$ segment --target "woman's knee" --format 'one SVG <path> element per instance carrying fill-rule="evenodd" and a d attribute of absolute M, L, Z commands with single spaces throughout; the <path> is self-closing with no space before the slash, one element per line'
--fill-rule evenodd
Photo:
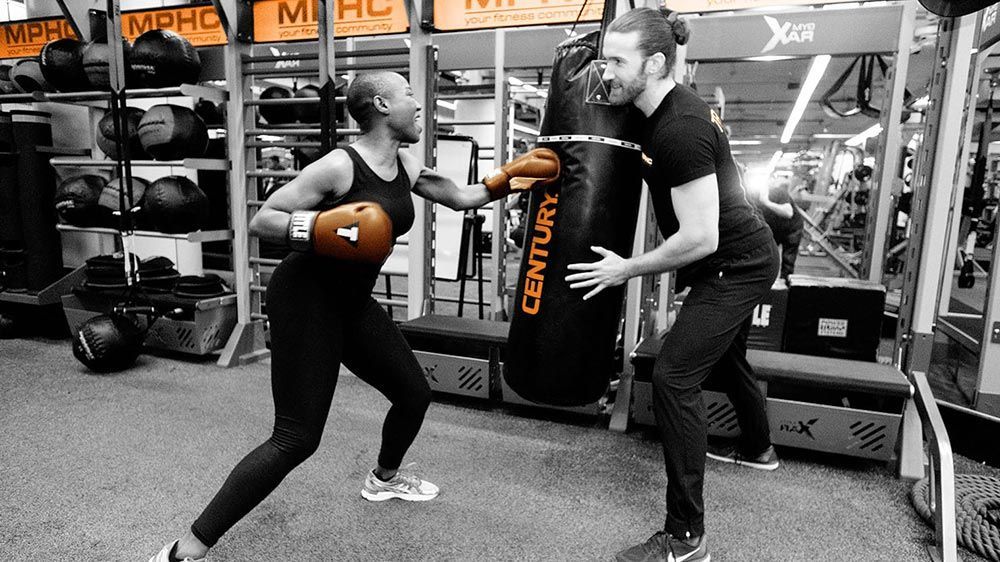
<path fill-rule="evenodd" d="M 306 430 L 299 428 L 292 428 L 276 425 L 273 434 L 269 440 L 276 449 L 293 460 L 296 464 L 304 461 L 316 452 L 321 442 L 322 430 Z"/>
<path fill-rule="evenodd" d="M 423 377 L 421 377 L 422 384 L 416 385 L 412 392 L 407 396 L 408 408 L 414 411 L 424 412 L 428 409 L 432 399 L 432 392 L 429 385 Z"/>

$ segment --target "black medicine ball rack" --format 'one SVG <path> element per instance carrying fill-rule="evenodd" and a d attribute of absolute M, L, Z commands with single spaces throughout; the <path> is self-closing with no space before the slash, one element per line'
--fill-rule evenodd
<path fill-rule="evenodd" d="M 181 319 L 165 318 L 158 322 L 160 335 L 158 347 L 200 354 L 211 352 L 223 345 L 235 321 L 235 294 L 222 298 L 195 302 L 189 311 L 194 317 Z M 53 92 L 36 91 L 27 93 L 0 95 L 0 104 L 13 103 L 17 104 L 54 103 L 84 106 L 93 109 L 108 109 L 114 115 L 117 107 L 125 107 L 128 100 L 156 98 L 189 97 L 197 101 L 225 102 L 228 96 L 224 90 L 196 84 L 183 84 L 171 87 L 122 89 L 116 93 L 114 85 L 107 91 Z M 182 160 L 136 160 L 123 162 L 118 159 L 99 159 L 85 158 L 98 149 L 92 144 L 90 150 L 68 150 L 50 149 L 37 151 L 61 155 L 49 159 L 50 166 L 90 169 L 115 168 L 124 179 L 130 178 L 132 167 L 182 167 L 190 170 L 228 172 L 230 163 L 225 158 L 186 158 Z M 62 299 L 68 320 L 105 312 L 116 304 L 95 304 L 94 298 L 75 308 L 66 299 L 76 299 L 71 290 L 83 281 L 83 265 L 38 294 L 11 293 L 11 298 L 3 299 L 6 293 L 0 293 L 0 299 L 31 304 L 56 304 Z M 117 237 L 127 233 L 143 238 L 173 239 L 177 242 L 197 243 L 232 240 L 232 229 L 200 230 L 184 233 L 172 233 L 136 230 L 127 225 L 132 221 L 124 221 L 121 229 L 64 225 L 55 225 L 58 230 L 66 232 L 84 232 Z M 121 23 L 117 0 L 108 0 L 108 35 L 121 36 Z M 123 84 L 122 58 L 120 51 L 117 56 L 112 55 L 109 67 L 111 84 Z M 127 304 L 132 303 L 135 296 L 130 290 L 125 296 Z M 163 323 L 189 324 L 172 329 Z M 67 13 L 63 4 L 64 12 L 73 24 L 75 14 Z M 83 37 L 87 34 L 74 25 L 77 35 Z M 91 27 L 96 26 L 95 14 L 91 13 Z M 115 143 L 122 147 L 122 138 L 117 138 Z M 219 317 L 207 321 L 208 316 Z M 206 339 L 210 331 L 214 336 Z M 194 340 L 198 345 L 189 345 Z"/>

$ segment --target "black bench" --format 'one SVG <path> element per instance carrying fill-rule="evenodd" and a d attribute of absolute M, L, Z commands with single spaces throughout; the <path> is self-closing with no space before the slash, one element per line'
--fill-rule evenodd
<path fill-rule="evenodd" d="M 408 341 L 425 372 L 432 390 L 446 393 L 500 401 L 507 403 L 592 415 L 600 413 L 601 407 L 598 403 L 572 408 L 557 407 L 537 404 L 520 397 L 505 382 L 502 375 L 507 348 L 509 323 L 447 316 L 427 315 L 400 324 L 400 329 Z"/>
<path fill-rule="evenodd" d="M 759 350 L 748 350 L 747 356 L 767 397 L 772 439 L 776 444 L 885 460 L 892 458 L 906 407 L 912 395 L 912 388 L 906 377 L 895 367 L 878 363 Z M 663 333 L 641 341 L 631 357 L 634 368 L 632 391 L 631 418 L 638 423 L 654 424 L 650 381 L 653 364 L 662 344 Z M 734 410 L 726 395 L 710 378 L 703 387 L 710 435 L 729 437 L 738 435 L 739 429 Z"/>

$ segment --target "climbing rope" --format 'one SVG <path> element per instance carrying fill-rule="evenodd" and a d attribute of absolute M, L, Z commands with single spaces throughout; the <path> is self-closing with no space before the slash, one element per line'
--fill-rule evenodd
<path fill-rule="evenodd" d="M 1000 562 L 1000 479 L 978 475 L 961 474 L 955 476 L 956 527 L 957 541 L 965 548 L 992 561 Z M 919 515 L 933 526 L 933 516 L 929 504 L 928 487 L 929 481 L 925 478 L 915 484 L 910 494 L 911 502 Z"/>

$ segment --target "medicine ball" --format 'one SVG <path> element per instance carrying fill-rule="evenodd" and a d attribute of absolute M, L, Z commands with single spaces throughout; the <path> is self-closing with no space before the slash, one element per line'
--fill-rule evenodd
<path fill-rule="evenodd" d="M 62 222 L 79 227 L 89 227 L 98 226 L 100 222 L 100 212 L 98 208 L 98 203 L 106 181 L 100 176 L 87 174 L 70 178 L 64 181 L 56 188 L 54 200 L 57 213 Z"/>
<path fill-rule="evenodd" d="M 175 32 L 157 29 L 148 31 L 140 35 L 134 42 L 131 61 L 131 68 L 146 85 L 153 88 L 160 88 L 178 86 L 183 83 L 197 83 L 201 72 L 201 63 L 199 54 L 189 41 Z"/>
<path fill-rule="evenodd" d="M 296 90 L 294 94 L 295 98 L 303 99 L 308 98 L 314 98 L 318 101 L 307 105 L 299 104 L 293 105 L 293 107 L 297 122 L 312 124 L 320 123 L 320 106 L 319 102 L 320 94 L 320 90 L 318 86 L 308 84 Z"/>
<path fill-rule="evenodd" d="M 49 42 L 42 48 L 39 59 L 42 74 L 49 83 L 57 90 L 63 92 L 77 91 L 86 89 L 87 78 L 83 65 L 83 53 L 84 45 L 81 41 L 71 38 L 64 38 Z"/>
<path fill-rule="evenodd" d="M 127 316 L 115 313 L 95 316 L 81 325 L 74 337 L 72 350 L 75 357 L 92 371 L 102 373 L 121 371 L 133 365 L 140 352 L 144 337 L 143 332 L 134 316 Z"/>
<path fill-rule="evenodd" d="M 169 233 L 185 233 L 200 230 L 209 218 L 209 205 L 207 196 L 194 182 L 184 176 L 166 176 L 155 181 L 147 187 L 141 201 L 143 222 L 148 227 L 160 232 Z"/>
<path fill-rule="evenodd" d="M 12 67 L 3 63 L 0 67 L 0 94 L 8 94 L 17 93 L 18 90 L 12 79 L 11 74 Z"/>
<path fill-rule="evenodd" d="M 263 105 L 259 106 L 259 114 L 266 120 L 269 125 L 277 125 L 294 123 L 296 119 L 296 115 L 295 106 L 290 104 L 283 104 L 279 105 Z M 272 100 L 289 99 L 294 97 L 293 93 L 290 89 L 283 86 L 272 86 L 265 89 L 260 96 L 260 100 Z"/>
<path fill-rule="evenodd" d="M 145 113 L 141 108 L 127 107 L 125 111 L 125 128 L 122 139 L 130 159 L 142 159 L 148 157 L 142 146 L 138 132 L 138 127 Z M 117 159 L 121 157 L 118 153 L 118 149 L 115 139 L 115 126 L 112 112 L 108 111 L 98 122 L 96 141 L 99 149 L 112 159 Z"/>
<path fill-rule="evenodd" d="M 117 227 L 119 218 L 113 214 L 120 210 L 120 192 L 124 183 L 124 178 L 115 178 L 106 184 L 100 193 L 98 203 L 100 209 L 99 213 L 101 225 L 112 228 Z M 142 198 L 149 183 L 144 179 L 133 176 L 131 181 L 132 193 L 132 202 L 133 206 L 138 205 Z"/>
<path fill-rule="evenodd" d="M 110 73 L 109 69 L 110 53 L 110 48 L 107 43 L 89 42 L 84 47 L 82 56 L 84 69 L 89 85 L 93 88 L 106 91 L 110 86 Z M 126 83 L 127 87 L 136 87 L 140 85 L 129 65 L 132 47 L 127 40 L 123 40 L 123 53 Z"/>
<path fill-rule="evenodd" d="M 225 117 L 222 106 L 206 99 L 201 99 L 194 106 L 194 111 L 204 122 L 208 126 L 225 126 Z"/>
<path fill-rule="evenodd" d="M 190 108 L 168 104 L 152 106 L 142 118 L 138 126 L 138 133 L 143 148 L 154 160 L 173 160 L 204 155 L 208 144 L 208 137 L 206 125 Z"/>
<path fill-rule="evenodd" d="M 46 80 L 42 73 L 38 59 L 33 58 L 31 59 L 24 59 L 15 63 L 10 72 L 10 76 L 16 87 L 22 92 L 29 93 L 37 91 L 52 91 L 52 87 Z"/>

